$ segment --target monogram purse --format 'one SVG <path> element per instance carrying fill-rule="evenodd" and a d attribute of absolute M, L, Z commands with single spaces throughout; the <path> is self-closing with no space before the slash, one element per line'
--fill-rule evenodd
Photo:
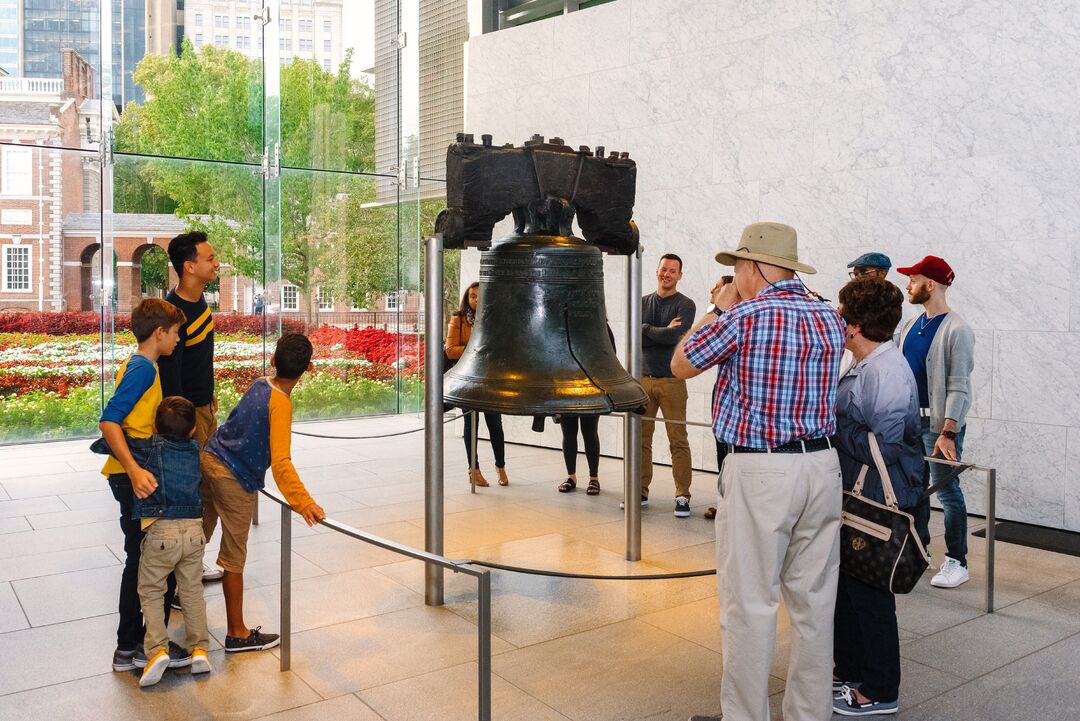
<path fill-rule="evenodd" d="M 863 496 L 862 491 L 869 466 L 864 465 L 852 490 L 844 492 L 841 533 L 841 570 L 866 584 L 896 594 L 903 594 L 911 591 L 930 564 L 929 558 L 917 534 L 913 516 L 898 507 L 894 489 L 875 437 L 871 431 L 868 436 L 870 450 L 881 478 L 885 504 L 878 503 Z"/>

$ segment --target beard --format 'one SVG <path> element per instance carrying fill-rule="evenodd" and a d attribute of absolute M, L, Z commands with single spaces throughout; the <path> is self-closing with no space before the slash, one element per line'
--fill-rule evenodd
<path fill-rule="evenodd" d="M 931 295 L 929 291 L 923 286 L 921 286 L 909 292 L 909 297 L 912 304 L 920 305 L 923 304 L 930 299 Z"/>

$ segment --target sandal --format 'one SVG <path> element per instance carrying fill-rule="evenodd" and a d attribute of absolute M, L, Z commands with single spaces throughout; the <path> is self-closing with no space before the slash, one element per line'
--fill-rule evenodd
<path fill-rule="evenodd" d="M 560 493 L 565 493 L 573 491 L 576 489 L 576 480 L 567 477 L 567 480 L 560 484 L 557 488 Z"/>
<path fill-rule="evenodd" d="M 600 485 L 597 478 L 590 478 L 586 492 L 587 495 L 592 496 L 599 495 L 600 491 Z"/>

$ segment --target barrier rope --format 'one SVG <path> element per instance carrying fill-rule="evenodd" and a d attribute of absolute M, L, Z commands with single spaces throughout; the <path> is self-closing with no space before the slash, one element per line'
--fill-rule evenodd
<path fill-rule="evenodd" d="M 293 434 L 302 436 L 325 439 L 346 440 L 362 440 L 386 438 L 411 434 L 420 432 L 424 430 L 423 425 L 419 428 L 391 433 L 362 436 L 344 436 L 319 434 L 303 432 L 296 430 L 292 430 Z M 444 425 L 465 416 L 461 414 L 443 420 Z"/>
<path fill-rule="evenodd" d="M 531 575 L 576 579 L 593 580 L 664 580 L 708 576 L 717 574 L 716 569 L 711 569 L 660 574 L 612 575 L 574 573 L 514 566 L 479 560 L 469 560 L 464 563 L 500 570 Z"/>

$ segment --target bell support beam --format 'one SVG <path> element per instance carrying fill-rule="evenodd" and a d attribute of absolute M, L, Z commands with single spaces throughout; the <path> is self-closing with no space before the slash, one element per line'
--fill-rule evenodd
<path fill-rule="evenodd" d="M 443 322 L 443 247 L 441 235 L 426 239 L 425 268 L 425 435 L 425 551 L 441 556 L 444 551 L 444 437 L 443 412 L 443 344 L 432 340 L 441 337 Z M 444 605 L 444 577 L 442 567 L 430 563 L 425 566 L 425 604 L 433 606 Z"/>

